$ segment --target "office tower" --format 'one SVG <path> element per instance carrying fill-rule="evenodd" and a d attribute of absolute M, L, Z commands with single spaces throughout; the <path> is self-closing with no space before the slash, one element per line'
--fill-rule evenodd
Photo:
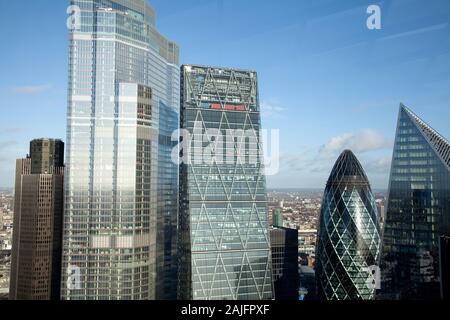
<path fill-rule="evenodd" d="M 181 150 L 182 163 L 180 167 L 180 247 L 179 298 L 188 300 L 225 299 L 241 300 L 254 299 L 272 299 L 273 295 L 268 218 L 265 178 L 261 154 L 260 129 L 261 125 L 256 73 L 251 71 L 186 65 L 182 67 L 181 93 L 181 127 L 190 134 L 182 140 L 187 147 Z"/>
<path fill-rule="evenodd" d="M 435 131 L 405 106 L 400 105 L 391 172 L 382 253 L 382 289 L 380 295 L 380 299 L 439 299 L 440 295 L 439 248 L 439 237 L 450 232 L 450 142 Z"/>
<path fill-rule="evenodd" d="M 24 159 L 17 159 L 16 167 L 13 242 L 10 287 L 10 300 L 58 300 L 60 296 L 61 266 L 62 227 L 63 211 L 64 153 L 64 144 L 61 140 L 43 139 L 31 141 L 30 148 L 30 156 Z"/>
<path fill-rule="evenodd" d="M 274 211 L 273 218 L 273 226 L 278 227 L 283 227 L 284 225 L 284 218 L 280 208 L 276 208 Z"/>
<path fill-rule="evenodd" d="M 115 300 L 176 299 L 176 230 L 178 211 L 178 166 L 170 160 L 172 148 L 177 144 L 171 141 L 171 132 L 179 128 L 179 81 L 178 48 L 176 44 L 165 39 L 156 29 L 154 11 L 145 0 L 72 0 L 75 23 L 70 30 L 68 119 L 66 200 L 64 226 L 62 298 L 69 300 Z"/>
<path fill-rule="evenodd" d="M 299 275 L 298 252 L 298 232 L 296 229 L 292 229 L 280 227 L 273 227 L 270 231 L 272 258 L 272 271 L 273 275 L 275 299 L 278 300 L 299 300 Z"/>
<path fill-rule="evenodd" d="M 374 299 L 377 285 L 377 277 L 372 275 L 372 271 L 378 266 L 380 249 L 380 218 L 377 211 L 374 197 L 367 177 L 360 163 L 351 151 L 347 150 L 341 154 L 333 168 L 325 189 L 321 210 L 320 224 L 318 234 L 316 254 L 316 275 L 318 290 L 318 297 L 323 300 L 367 300 Z"/>
<path fill-rule="evenodd" d="M 440 278 L 441 286 L 441 299 L 448 301 L 450 300 L 450 236 L 441 236 L 440 239 L 439 252 L 440 270 L 441 280 Z"/>

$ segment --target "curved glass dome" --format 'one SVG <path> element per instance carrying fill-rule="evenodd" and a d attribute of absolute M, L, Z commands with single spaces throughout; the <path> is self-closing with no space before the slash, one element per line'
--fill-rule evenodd
<path fill-rule="evenodd" d="M 316 274 L 319 298 L 330 300 L 369 300 L 375 297 L 376 286 L 372 272 L 377 267 L 380 253 L 380 221 L 375 202 L 368 179 L 360 163 L 351 151 L 347 150 L 341 154 L 333 168 L 326 186 L 321 211 L 320 223 L 317 242 L 316 259 Z"/>

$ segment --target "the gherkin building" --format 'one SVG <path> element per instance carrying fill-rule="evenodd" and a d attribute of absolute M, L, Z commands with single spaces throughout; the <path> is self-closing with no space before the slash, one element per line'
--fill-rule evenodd
<path fill-rule="evenodd" d="M 377 269 L 380 252 L 380 221 L 374 197 L 367 177 L 360 163 L 351 151 L 347 150 L 341 154 L 333 168 L 325 189 L 321 212 L 320 224 L 318 234 L 316 254 L 316 276 L 319 298 L 326 300 L 370 300 L 375 298 L 376 284 L 376 277 L 372 272 Z"/>

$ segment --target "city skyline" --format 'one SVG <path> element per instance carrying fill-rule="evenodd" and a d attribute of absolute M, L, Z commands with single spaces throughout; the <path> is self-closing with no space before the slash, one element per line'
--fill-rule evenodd
<path fill-rule="evenodd" d="M 323 188 L 334 157 L 345 148 L 352 148 L 365 167 L 374 189 L 387 189 L 398 104 L 403 102 L 445 136 L 450 136 L 447 124 L 450 115 L 448 86 L 450 65 L 448 36 L 450 4 L 446 1 L 438 1 L 421 9 L 419 1 L 384 1 L 381 5 L 383 16 L 382 30 L 368 30 L 365 25 L 367 7 L 371 1 L 350 1 L 340 7 L 317 1 L 315 6 L 305 2 L 287 1 L 286 6 L 272 8 L 270 2 L 258 4 L 258 13 L 248 22 L 245 18 L 255 5 L 254 1 L 239 3 L 232 1 L 149 1 L 158 13 L 158 28 L 181 46 L 180 63 L 200 63 L 257 70 L 261 89 L 262 123 L 263 128 L 280 128 L 281 152 L 281 170 L 278 175 L 268 177 L 268 188 Z M 11 44 L 0 64 L 5 76 L 0 80 L 1 112 L 8 110 L 9 117 L 0 118 L 0 187 L 13 187 L 15 159 L 26 153 L 26 142 L 40 136 L 65 138 L 66 81 L 67 55 L 66 3 L 45 0 L 38 3 L 16 3 L 0 4 L 1 12 L 10 12 L 0 21 L 7 24 L 17 14 L 25 14 L 24 23 L 11 32 L 1 31 L 5 41 Z M 193 21 L 181 29 L 176 22 L 180 20 L 194 21 L 200 16 L 213 27 L 208 29 Z M 350 112 L 356 121 L 336 121 Z M 30 38 L 28 42 L 19 44 L 17 39 Z M 229 17 L 234 18 L 232 27 L 227 22 Z M 201 45 L 199 41 L 206 41 L 208 46 Z M 303 169 L 314 164 L 311 170 Z M 189 34 L 203 35 L 198 38 Z"/>

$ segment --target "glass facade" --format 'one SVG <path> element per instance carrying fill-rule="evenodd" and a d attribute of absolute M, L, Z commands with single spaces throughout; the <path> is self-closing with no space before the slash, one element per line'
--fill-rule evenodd
<path fill-rule="evenodd" d="M 375 298 L 376 287 L 375 278 L 372 273 L 378 265 L 380 253 L 381 240 L 380 219 L 368 179 L 360 163 L 351 151 L 344 151 L 337 160 L 326 186 L 321 211 L 320 225 L 318 233 L 316 256 L 316 276 L 319 298 L 326 300 L 370 300 Z"/>
<path fill-rule="evenodd" d="M 215 156 L 228 155 L 230 161 L 219 161 L 214 157 L 209 161 L 185 161 L 180 167 L 180 247 L 179 298 L 191 300 L 246 300 L 273 299 L 273 291 L 265 176 L 263 172 L 263 165 L 260 157 L 254 162 L 242 160 L 250 154 L 260 154 L 260 115 L 257 85 L 257 76 L 255 72 L 196 66 L 182 66 L 182 92 L 181 127 L 190 133 L 189 154 L 198 157 L 207 146 L 215 143 L 214 152 Z M 243 143 L 248 148 L 242 149 L 236 146 L 245 139 L 243 135 L 244 131 L 252 133 L 257 144 Z M 229 131 L 233 131 L 231 144 L 219 142 L 219 135 L 228 136 Z M 186 157 L 186 150 L 182 150 L 182 157 Z"/>
<path fill-rule="evenodd" d="M 272 262 L 272 268 L 274 284 L 274 291 L 276 300 L 299 300 L 299 288 L 300 284 L 298 256 L 298 230 L 280 227 L 274 227 L 270 230 L 271 240 Z"/>
<path fill-rule="evenodd" d="M 155 26 L 155 13 L 145 0 L 71 0 L 70 5 L 79 11 L 80 23 L 70 31 L 68 110 L 64 229 L 63 242 L 62 298 L 71 300 L 84 299 L 112 300 L 117 299 L 176 299 L 176 236 L 178 176 L 178 168 L 167 161 L 171 154 L 170 130 L 178 128 L 179 110 L 179 84 L 178 47 L 157 32 Z"/>
<path fill-rule="evenodd" d="M 450 301 L 450 236 L 440 236 L 440 244 L 439 249 L 440 253 L 439 257 L 440 261 L 441 291 L 441 298 L 446 301 Z"/>
<path fill-rule="evenodd" d="M 385 299 L 439 299 L 440 295 L 439 249 L 439 239 L 441 235 L 449 234 L 450 228 L 450 142 L 426 124 L 405 106 L 401 105 L 399 115 L 391 171 L 387 211 L 383 241 L 382 270 L 382 287 L 380 298 Z"/>

